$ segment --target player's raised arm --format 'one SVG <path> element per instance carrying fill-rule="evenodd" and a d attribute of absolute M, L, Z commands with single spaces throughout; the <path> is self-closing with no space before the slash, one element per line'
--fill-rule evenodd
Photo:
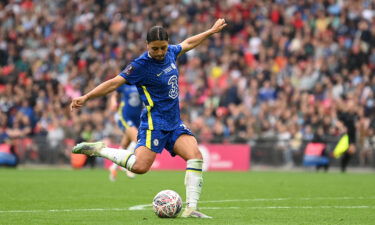
<path fill-rule="evenodd" d="M 98 97 L 104 96 L 113 91 L 123 84 L 126 83 L 126 79 L 120 76 L 117 76 L 113 78 L 102 83 L 86 94 L 82 96 L 73 99 L 70 105 L 70 109 L 72 112 L 75 107 L 77 109 L 82 107 L 89 100 Z"/>
<path fill-rule="evenodd" d="M 219 32 L 227 25 L 224 19 L 220 18 L 221 19 L 218 19 L 212 27 L 204 32 L 188 38 L 181 43 L 180 44 L 182 48 L 182 49 L 179 55 L 183 54 L 188 51 L 196 47 L 202 43 L 205 40 L 212 35 Z"/>

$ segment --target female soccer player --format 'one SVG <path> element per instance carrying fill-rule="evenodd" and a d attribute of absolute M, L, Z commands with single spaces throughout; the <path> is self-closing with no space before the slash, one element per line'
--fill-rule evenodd
<path fill-rule="evenodd" d="M 188 38 L 178 45 L 168 45 L 168 34 L 164 28 L 159 26 L 152 27 L 147 34 L 147 51 L 133 61 L 117 76 L 101 84 L 83 96 L 73 99 L 70 106 L 71 110 L 81 107 L 90 99 L 103 96 L 115 90 L 121 85 L 125 83 L 136 85 L 142 100 L 146 106 L 141 115 L 141 123 L 138 130 L 138 141 L 135 154 L 127 150 L 119 150 L 106 147 L 103 142 L 88 143 L 84 142 L 76 145 L 71 152 L 88 155 L 104 157 L 133 172 L 139 174 L 147 173 L 155 159 L 157 153 L 161 153 L 164 148 L 168 150 L 172 156 L 178 155 L 187 161 L 185 180 L 187 205 L 181 217 L 212 218 L 196 210 L 203 182 L 202 173 L 203 158 L 198 148 L 197 141 L 191 132 L 183 123 L 180 117 L 179 101 L 178 72 L 176 65 L 177 57 L 196 47 L 213 34 L 220 32 L 227 25 L 224 19 L 218 19 L 212 27 L 204 32 Z"/>

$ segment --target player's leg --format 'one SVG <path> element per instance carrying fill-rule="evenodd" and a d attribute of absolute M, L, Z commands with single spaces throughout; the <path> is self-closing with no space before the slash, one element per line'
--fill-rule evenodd
<path fill-rule="evenodd" d="M 112 163 L 112 164 L 109 168 L 109 180 L 114 182 L 115 181 L 116 181 L 117 174 L 117 170 L 118 166 L 116 163 Z"/>
<path fill-rule="evenodd" d="M 127 131 L 126 129 L 123 134 L 121 139 L 120 144 L 123 149 L 127 149 L 127 148 L 131 142 L 131 141 L 128 135 L 127 134 L 126 130 Z"/>
<path fill-rule="evenodd" d="M 112 164 L 109 168 L 109 177 L 110 181 L 116 181 L 117 175 L 117 169 L 118 167 L 126 172 L 129 171 L 122 167 L 119 167 L 116 163 L 112 163 Z M 130 143 L 129 137 L 126 134 L 126 130 L 125 130 L 122 136 L 121 142 L 121 146 L 123 149 L 127 149 L 127 148 Z"/>
<path fill-rule="evenodd" d="M 138 131 L 136 127 L 132 126 L 125 128 L 121 141 L 121 147 L 124 149 L 126 149 L 134 152 L 136 146 L 137 140 L 137 135 Z"/>
<path fill-rule="evenodd" d="M 132 151 L 127 150 L 123 149 L 111 148 L 107 147 L 103 142 L 82 142 L 73 147 L 72 153 L 77 154 L 84 154 L 90 156 L 97 156 L 105 158 L 110 160 L 118 165 L 119 165 L 127 169 L 131 170 L 135 162 L 135 156 Z"/>
<path fill-rule="evenodd" d="M 177 139 L 174 144 L 173 150 L 175 154 L 176 154 L 183 158 L 187 163 L 185 178 L 186 194 L 186 202 L 187 206 L 183 213 L 182 212 L 182 217 L 212 218 L 198 211 L 197 210 L 197 206 L 200 196 L 202 188 L 203 182 L 202 170 L 203 162 L 202 154 L 200 152 L 198 148 L 198 144 L 194 136 L 187 134 L 181 134 Z"/>
<path fill-rule="evenodd" d="M 134 153 L 137 142 L 137 135 L 138 131 L 136 127 L 134 126 L 129 126 L 125 131 L 125 133 L 122 141 L 122 145 L 121 145 L 123 148 L 133 152 Z M 125 169 L 122 167 L 120 167 L 124 169 L 126 174 L 129 178 L 135 178 L 135 173 L 134 173 L 129 170 Z"/>
<path fill-rule="evenodd" d="M 129 126 L 123 117 L 122 112 L 123 107 L 125 105 L 121 104 L 122 106 L 120 106 L 119 111 L 115 116 L 116 121 L 118 126 L 121 130 L 123 132 L 120 144 L 123 149 L 127 149 L 128 146 L 130 142 L 129 138 L 126 133 L 127 128 L 129 128 Z M 117 176 L 117 171 L 118 165 L 116 162 L 112 162 L 114 163 L 109 167 L 109 178 L 111 181 L 115 181 Z M 120 167 L 120 169 L 126 170 L 124 167 Z"/>
<path fill-rule="evenodd" d="M 151 167 L 155 159 L 157 154 L 162 152 L 167 141 L 169 136 L 169 132 L 157 130 L 139 129 L 137 137 L 138 141 L 137 142 L 137 147 L 135 151 L 136 159 L 137 159 L 132 169 L 132 172 L 142 174 L 147 172 Z"/>
<path fill-rule="evenodd" d="M 128 150 L 133 153 L 135 149 L 137 141 L 137 128 L 132 124 L 134 124 L 133 119 L 132 121 L 130 117 L 127 121 L 123 118 L 127 118 L 123 115 L 122 117 L 118 119 L 118 124 L 119 128 L 123 131 L 123 135 L 121 141 L 121 147 Z M 112 163 L 114 164 L 109 168 L 109 178 L 111 181 L 115 181 L 117 176 L 117 167 L 118 167 L 116 163 Z M 123 167 L 119 168 L 124 171 L 129 178 L 134 178 L 135 174 L 129 170 Z"/>
<path fill-rule="evenodd" d="M 131 170 L 133 172 L 137 174 L 143 174 L 149 171 L 156 157 L 156 155 L 157 153 L 144 146 L 141 146 L 137 148 L 135 153 L 136 159 L 136 160 Z"/>
<path fill-rule="evenodd" d="M 122 145 L 122 147 L 134 152 L 137 144 L 137 140 L 138 130 L 135 126 L 130 126 L 132 127 L 127 128 L 125 132 L 125 134 L 128 140 L 128 144 L 126 146 Z"/>
<path fill-rule="evenodd" d="M 87 142 L 83 142 L 78 144 L 73 148 L 72 153 L 79 154 L 85 154 L 91 156 L 97 156 L 102 157 L 108 159 L 117 164 L 135 173 L 142 174 L 147 172 L 150 168 L 156 156 L 156 153 L 152 151 L 148 148 L 144 146 L 141 146 L 136 149 L 136 155 L 131 151 L 123 149 L 119 149 L 106 147 L 103 142 L 92 142 L 94 143 Z"/>
<path fill-rule="evenodd" d="M 126 136 L 127 136 L 130 142 L 137 142 L 137 138 L 138 130 L 136 127 L 132 126 L 130 127 L 127 129 L 126 129 L 125 133 L 126 131 Z"/>
<path fill-rule="evenodd" d="M 103 142 L 96 142 L 92 143 L 88 142 L 84 142 L 76 145 L 71 152 L 78 154 L 85 154 L 91 156 L 98 156 L 106 158 L 119 165 L 135 173 L 142 174 L 147 172 L 150 168 L 155 159 L 157 152 L 161 152 L 164 147 L 166 138 L 160 135 L 166 136 L 165 134 L 161 134 L 161 132 L 155 132 L 147 129 L 143 129 L 139 132 L 138 139 L 138 144 L 135 152 L 123 149 L 110 148 L 106 147 Z M 150 140 L 160 140 L 155 142 Z M 154 150 L 153 152 L 151 148 Z"/>
<path fill-rule="evenodd" d="M 142 174 L 147 172 L 151 167 L 156 157 L 157 153 L 161 153 L 166 145 L 171 132 L 159 130 L 138 129 L 137 142 L 137 147 L 135 151 L 136 158 L 136 162 L 133 167 L 132 172 Z"/>

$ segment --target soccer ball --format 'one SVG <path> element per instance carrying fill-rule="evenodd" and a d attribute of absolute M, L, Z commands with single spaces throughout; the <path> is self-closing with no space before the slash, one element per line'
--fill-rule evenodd
<path fill-rule="evenodd" d="M 163 190 L 156 195 L 153 200 L 153 209 L 156 215 L 161 218 L 172 218 L 176 217 L 181 210 L 182 208 L 182 200 L 178 193 L 174 191 L 170 190 Z"/>

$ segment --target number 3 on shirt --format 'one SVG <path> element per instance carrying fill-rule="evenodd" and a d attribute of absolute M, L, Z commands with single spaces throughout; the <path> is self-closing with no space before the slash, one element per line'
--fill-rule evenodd
<path fill-rule="evenodd" d="M 174 99 L 178 97 L 178 79 L 176 75 L 172 75 L 168 81 L 168 85 L 171 85 L 171 88 L 169 92 L 169 98 L 170 96 L 173 100 Z"/>

